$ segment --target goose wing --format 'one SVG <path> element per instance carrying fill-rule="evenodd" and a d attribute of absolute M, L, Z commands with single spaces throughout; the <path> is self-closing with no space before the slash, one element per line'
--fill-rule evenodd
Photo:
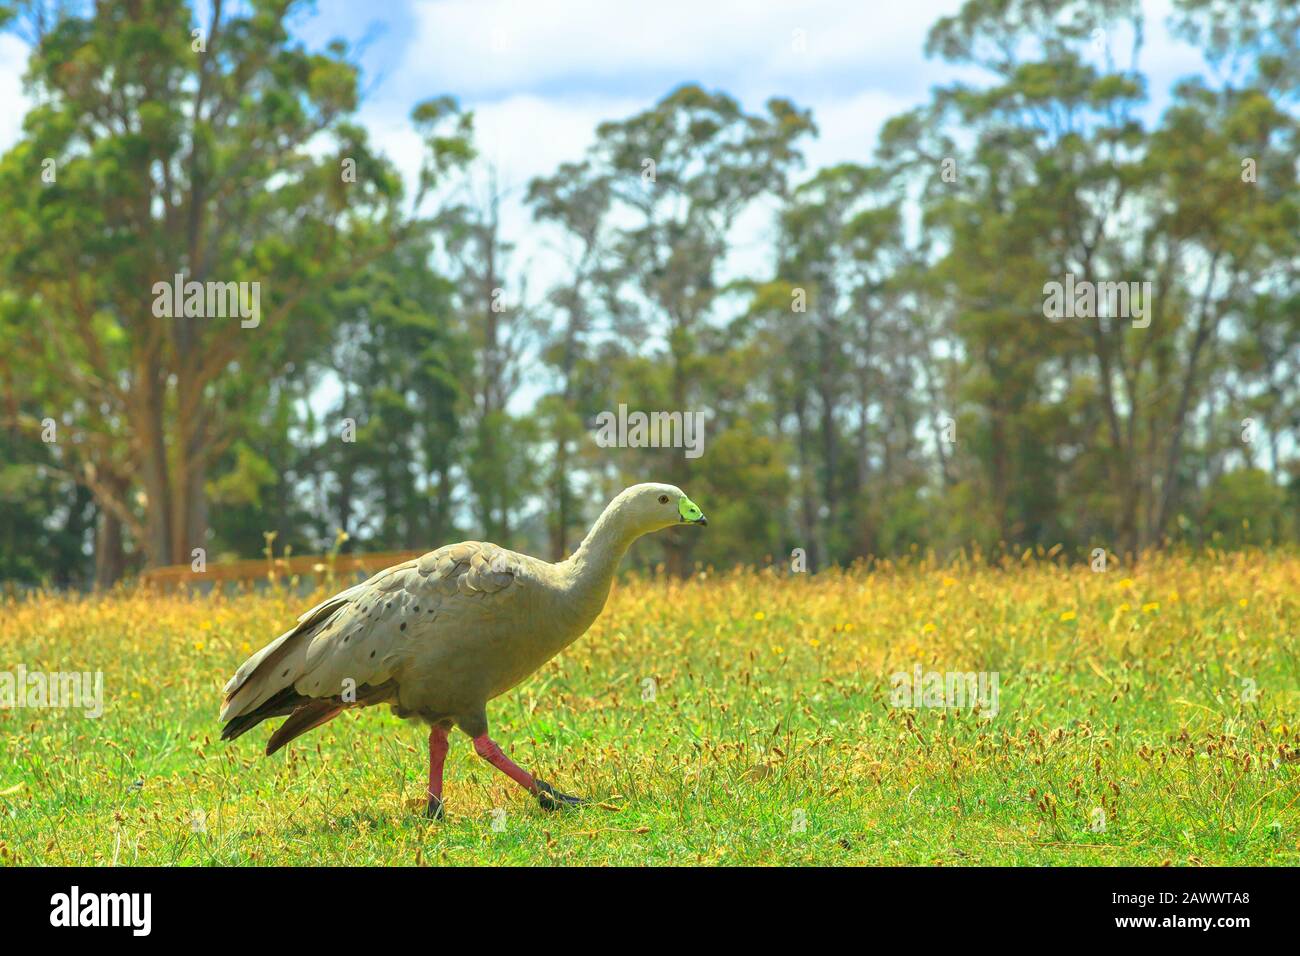
<path fill-rule="evenodd" d="M 386 685 L 413 640 L 428 639 L 440 617 L 452 613 L 460 620 L 475 613 L 499 613 L 515 594 L 525 589 L 530 575 L 521 555 L 484 542 L 462 542 L 437 549 L 411 561 L 390 567 L 326 600 L 301 615 L 296 625 L 248 659 L 227 683 L 220 719 L 225 722 L 252 715 L 269 702 L 277 705 L 267 716 L 282 715 L 286 692 L 294 705 L 305 699 L 341 699 L 344 703 L 361 702 L 365 689 Z"/>

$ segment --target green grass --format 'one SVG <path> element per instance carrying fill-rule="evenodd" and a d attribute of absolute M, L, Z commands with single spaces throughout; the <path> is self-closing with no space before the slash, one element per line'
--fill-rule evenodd
<path fill-rule="evenodd" d="M 425 730 L 379 709 L 345 715 L 268 759 L 260 754 L 271 724 L 227 745 L 217 741 L 220 686 L 246 655 L 280 632 L 309 601 L 278 592 L 213 598 L 122 592 L 94 600 L 44 594 L 0 604 L 0 669 L 104 671 L 106 710 L 98 720 L 71 709 L 0 709 L 0 862 L 7 864 L 590 864 L 1295 865 L 1300 863 L 1300 643 L 1296 628 L 1300 558 L 1257 554 L 1153 558 L 1138 569 L 1095 574 L 1032 556 L 1000 566 L 890 567 L 814 576 L 747 572 L 674 582 L 633 580 L 617 588 L 605 615 L 581 642 L 489 708 L 493 735 L 518 762 L 561 789 L 593 798 L 593 805 L 561 814 L 544 813 L 514 784 L 475 757 L 467 738 L 455 732 L 446 772 L 447 819 L 424 819 Z M 963 710 L 890 706 L 890 675 L 919 663 L 926 670 L 999 672 L 999 712 L 991 719 Z M 642 699 L 646 678 L 655 680 L 654 700 Z"/>

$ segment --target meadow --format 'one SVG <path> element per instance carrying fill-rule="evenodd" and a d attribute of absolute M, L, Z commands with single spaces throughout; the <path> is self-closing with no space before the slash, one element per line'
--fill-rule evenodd
<path fill-rule="evenodd" d="M 943 565 L 921 560 L 809 575 L 777 570 L 702 573 L 687 581 L 634 577 L 618 583 L 605 613 L 583 639 L 488 709 L 494 736 L 519 763 L 591 805 L 550 815 L 476 756 L 464 735 L 453 734 L 441 823 L 422 817 L 426 733 L 379 708 L 346 714 L 268 759 L 260 753 L 273 722 L 228 745 L 218 742 L 220 690 L 236 666 L 317 599 L 275 588 L 220 597 L 121 589 L 97 598 L 38 592 L 0 602 L 0 669 L 104 672 L 104 712 L 97 720 L 73 709 L 0 708 L 0 865 L 916 864 L 1199 865 L 1300 865 L 1300 556 L 1277 552 L 1209 553 L 1151 556 L 1136 567 L 1096 572 L 1043 552 Z M 900 706 L 891 700 L 894 674 L 919 667 L 925 671 L 997 673 L 998 708 Z"/>

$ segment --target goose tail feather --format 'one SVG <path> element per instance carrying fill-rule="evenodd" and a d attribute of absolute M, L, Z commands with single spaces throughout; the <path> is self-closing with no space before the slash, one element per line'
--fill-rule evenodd
<path fill-rule="evenodd" d="M 292 740 L 331 720 L 344 710 L 344 705 L 329 699 L 307 701 L 296 708 L 285 722 L 276 730 L 267 743 L 266 756 L 272 755 Z"/>

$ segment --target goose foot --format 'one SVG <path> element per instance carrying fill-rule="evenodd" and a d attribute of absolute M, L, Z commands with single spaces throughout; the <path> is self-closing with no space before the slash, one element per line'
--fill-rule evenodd
<path fill-rule="evenodd" d="M 583 805 L 587 802 L 585 799 L 556 791 L 551 785 L 534 777 L 535 795 L 540 807 L 547 811 L 554 811 L 568 809 Z"/>
<path fill-rule="evenodd" d="M 485 732 L 473 738 L 474 746 L 477 754 L 534 795 L 542 809 L 550 811 L 565 809 L 580 805 L 587 802 L 581 798 L 558 792 L 549 784 L 533 776 L 514 763 Z"/>

